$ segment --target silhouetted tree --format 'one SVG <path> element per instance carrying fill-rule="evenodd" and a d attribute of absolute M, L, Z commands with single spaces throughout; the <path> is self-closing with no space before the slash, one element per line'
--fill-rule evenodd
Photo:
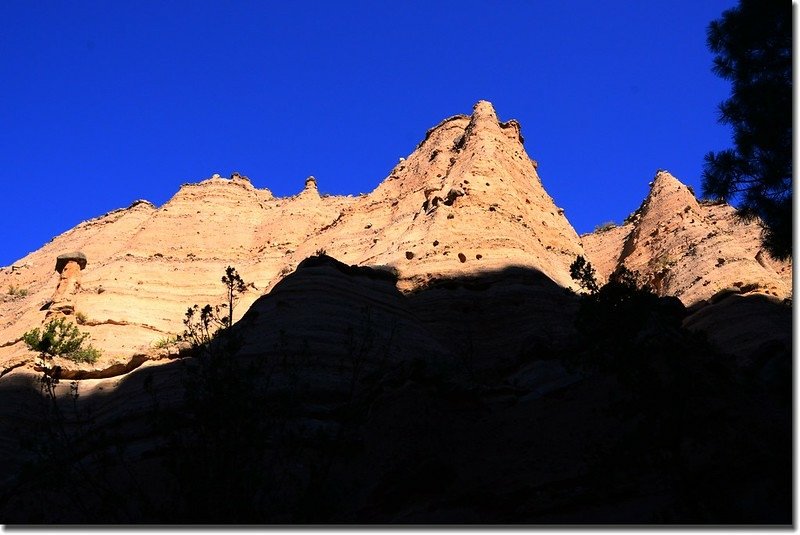
<path fill-rule="evenodd" d="M 233 322 L 233 317 L 234 305 L 238 295 L 246 291 L 246 284 L 238 273 L 235 268 L 228 266 L 225 274 L 221 279 L 222 283 L 226 285 L 227 296 L 228 300 L 228 315 L 225 327 L 230 327 Z"/>
<path fill-rule="evenodd" d="M 183 339 L 189 342 L 195 347 L 206 345 L 212 341 L 218 333 L 232 326 L 234 307 L 239 295 L 247 290 L 247 286 L 234 267 L 228 266 L 220 281 L 226 286 L 226 297 L 227 303 L 213 307 L 208 303 L 202 308 L 196 304 L 188 308 L 183 321 L 186 328 L 182 336 Z M 223 314 L 222 309 L 227 308 L 227 314 Z"/>
<path fill-rule="evenodd" d="M 583 256 L 579 255 L 576 259 L 570 266 L 570 272 L 571 278 L 577 282 L 581 287 L 593 294 L 597 293 L 599 289 L 595 275 L 595 271 L 590 262 L 587 261 Z"/>
<path fill-rule="evenodd" d="M 733 126 L 734 148 L 706 154 L 702 184 L 705 195 L 726 200 L 739 200 L 739 215 L 746 219 L 761 218 L 764 245 L 773 256 L 786 259 L 792 255 L 792 9 L 790 2 L 776 0 L 741 0 L 737 7 L 723 12 L 721 18 L 712 22 L 707 29 L 707 45 L 715 54 L 713 72 L 732 83 L 732 96 L 719 105 L 720 122 Z"/>
<path fill-rule="evenodd" d="M 654 333 L 663 334 L 679 326 L 680 320 L 673 317 L 673 311 L 659 305 L 660 299 L 649 287 L 641 283 L 638 274 L 622 266 L 611 274 L 607 283 L 598 288 L 590 264 L 579 255 L 571 267 L 571 276 L 580 284 L 590 290 L 590 294 L 582 296 L 576 320 L 576 326 L 581 341 L 592 349 L 587 353 L 576 352 L 572 364 L 583 371 L 600 370 L 619 372 L 623 375 L 635 373 L 634 362 L 640 362 L 650 351 L 643 351 L 643 341 Z"/>

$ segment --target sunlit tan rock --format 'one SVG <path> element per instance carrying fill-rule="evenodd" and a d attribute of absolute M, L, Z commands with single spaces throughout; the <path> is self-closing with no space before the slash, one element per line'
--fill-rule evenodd
<path fill-rule="evenodd" d="M 586 255 L 596 267 L 602 281 L 621 264 L 640 272 L 660 294 L 677 296 L 688 306 L 706 302 L 722 291 L 761 292 L 779 298 L 791 296 L 791 265 L 771 260 L 760 248 L 757 224 L 736 224 L 730 207 L 699 203 L 687 188 L 667 173 L 658 173 L 649 195 L 631 221 L 615 229 L 578 237 L 563 211 L 547 193 L 537 172 L 537 165 L 524 148 L 520 125 L 514 120 L 501 122 L 490 102 L 479 101 L 471 116 L 456 114 L 430 129 L 412 153 L 401 159 L 374 191 L 357 196 L 320 195 L 315 177 L 308 177 L 297 195 L 277 198 L 267 189 L 258 189 L 240 172 L 183 185 L 162 207 L 143 201 L 81 223 L 0 272 L 0 288 L 25 288 L 27 296 L 0 302 L 0 372 L 19 366 L 34 356 L 21 343 L 21 334 L 43 323 L 56 286 L 58 296 L 69 294 L 72 311 L 85 319 L 81 327 L 103 353 L 95 371 L 130 368 L 131 362 L 163 357 L 164 351 L 154 347 L 160 340 L 182 332 L 184 312 L 191 304 L 224 303 L 224 286 L 219 282 L 226 266 L 233 265 L 249 285 L 236 306 L 235 321 L 305 259 L 321 251 L 349 265 L 377 267 L 397 274 L 396 289 L 410 294 L 444 279 L 523 269 L 542 274 L 561 287 L 578 290 L 568 271 L 576 256 Z M 54 274 L 51 259 L 65 251 L 82 251 L 92 261 L 80 274 L 80 284 L 69 282 L 74 267 Z M 57 297 L 50 313 L 62 306 Z"/>
<path fill-rule="evenodd" d="M 47 317 L 54 315 L 69 315 L 74 314 L 76 294 L 80 287 L 80 276 L 87 263 L 86 256 L 80 252 L 60 254 L 57 258 L 55 270 L 59 273 L 60 277 L 58 284 L 54 293 L 47 311 Z"/>
<path fill-rule="evenodd" d="M 605 280 L 618 267 L 623 265 L 639 273 L 661 295 L 677 296 L 687 307 L 706 302 L 722 291 L 739 293 L 756 292 L 783 299 L 792 296 L 791 263 L 775 261 L 761 246 L 758 222 L 744 223 L 737 220 L 734 210 L 729 205 L 699 202 L 688 188 L 667 172 L 661 171 L 655 177 L 648 195 L 641 206 L 624 225 L 610 230 L 596 232 L 581 236 L 588 258 L 597 269 L 601 280 Z"/>

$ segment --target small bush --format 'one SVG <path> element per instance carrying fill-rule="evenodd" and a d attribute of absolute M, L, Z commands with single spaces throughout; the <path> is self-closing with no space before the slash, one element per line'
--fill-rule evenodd
<path fill-rule="evenodd" d="M 247 285 L 233 266 L 228 266 L 220 281 L 226 286 L 227 303 L 214 306 L 207 304 L 202 308 L 196 304 L 188 308 L 183 321 L 186 328 L 180 339 L 190 343 L 192 347 L 196 349 L 207 345 L 221 333 L 233 325 L 234 307 L 240 295 L 247 290 Z"/>
<path fill-rule="evenodd" d="M 23 341 L 31 350 L 40 352 L 44 357 L 60 356 L 76 362 L 84 362 L 95 363 L 101 355 L 100 351 L 88 344 L 83 345 L 89 337 L 89 333 L 81 333 L 75 324 L 62 317 L 49 321 L 42 329 L 36 328 L 23 334 Z"/>
<path fill-rule="evenodd" d="M 171 336 L 166 336 L 159 339 L 154 342 L 154 347 L 158 349 L 167 349 L 171 346 L 176 344 L 180 341 L 179 337 L 174 335 L 169 335 Z"/>
<path fill-rule="evenodd" d="M 570 272 L 571 278 L 577 282 L 580 286 L 592 294 L 598 293 L 599 287 L 596 280 L 595 271 L 590 262 L 589 262 L 582 256 L 580 254 L 570 266 Z"/>
<path fill-rule="evenodd" d="M 75 315 L 76 320 L 77 324 L 81 325 L 85 325 L 88 320 L 86 314 L 81 312 L 77 312 Z"/>
<path fill-rule="evenodd" d="M 613 221 L 609 221 L 602 224 L 595 226 L 594 232 L 603 232 L 616 228 L 618 225 Z"/>
<path fill-rule="evenodd" d="M 86 363 L 93 364 L 100 358 L 101 354 L 100 350 L 90 345 L 86 347 L 82 347 L 65 356 L 70 360 L 77 363 Z"/>
<path fill-rule="evenodd" d="M 28 290 L 15 285 L 11 284 L 8 289 L 7 294 L 10 296 L 22 298 L 26 297 L 28 294 Z"/>
<path fill-rule="evenodd" d="M 678 262 L 675 256 L 668 254 L 663 254 L 657 258 L 653 262 L 653 269 L 657 272 L 667 270 L 676 266 Z"/>

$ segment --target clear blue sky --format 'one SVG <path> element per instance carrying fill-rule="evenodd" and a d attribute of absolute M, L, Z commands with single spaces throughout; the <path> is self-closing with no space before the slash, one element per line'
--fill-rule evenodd
<path fill-rule="evenodd" d="M 280 196 L 299 192 L 307 175 L 316 175 L 321 192 L 341 194 L 371 191 L 424 136 L 426 130 L 451 114 L 469 113 L 477 99 L 492 100 L 500 118 L 520 120 L 528 153 L 538 161 L 542 182 L 580 234 L 607 220 L 620 221 L 639 205 L 656 170 L 663 167 L 699 191 L 703 154 L 730 146 L 730 129 L 716 123 L 718 103 L 729 95 L 729 84 L 710 73 L 712 57 L 705 44 L 705 27 L 735 0 L 608 1 L 344 1 L 130 1 L 76 2 L 4 0 L 0 3 L 0 177 L 4 194 L 0 196 L 0 265 L 8 265 L 80 222 L 143 198 L 162 205 L 185 183 L 238 171 Z"/>

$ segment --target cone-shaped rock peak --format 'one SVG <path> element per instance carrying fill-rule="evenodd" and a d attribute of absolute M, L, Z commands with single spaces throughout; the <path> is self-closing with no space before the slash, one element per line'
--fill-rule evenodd
<path fill-rule="evenodd" d="M 362 264 L 390 264 L 399 271 L 401 289 L 410 290 L 433 279 L 469 272 L 501 269 L 511 265 L 525 266 L 540 271 L 561 285 L 570 287 L 574 284 L 569 275 L 569 264 L 583 251 L 577 234 L 542 186 L 534 164 L 525 151 L 517 122 L 500 123 L 490 102 L 479 101 L 471 116 L 458 115 L 448 118 L 429 131 L 413 153 L 402 159 L 377 189 L 358 201 L 358 215 L 350 213 L 306 248 L 303 255 L 324 244 L 329 254 Z"/>
<path fill-rule="evenodd" d="M 471 115 L 453 115 L 429 130 L 413 152 L 400 160 L 373 192 L 356 196 L 320 196 L 314 177 L 309 177 L 298 195 L 278 198 L 237 172 L 227 179 L 217 175 L 195 184 L 186 184 L 161 208 L 143 201 L 80 224 L 0 273 L 0 287 L 26 287 L 27 297 L 0 302 L 0 316 L 15 319 L 0 324 L 0 366 L 12 368 L 33 357 L 19 340 L 23 333 L 42 324 L 46 312 L 33 304 L 47 302 L 58 282 L 51 263 L 57 255 L 70 250 L 82 251 L 93 260 L 81 274 L 81 292 L 75 294 L 74 309 L 85 317 L 94 344 L 117 363 L 131 363 L 134 356 L 153 354 L 153 340 L 183 331 L 181 320 L 188 305 L 219 301 L 224 296 L 218 280 L 227 265 L 235 265 L 242 277 L 253 285 L 238 304 L 241 313 L 307 258 L 322 250 L 345 264 L 386 268 L 397 276 L 396 288 L 405 293 L 418 291 L 441 279 L 505 272 L 511 267 L 541 273 L 560 286 L 576 289 L 568 270 L 577 255 L 588 255 L 603 277 L 622 264 L 645 274 L 661 293 L 679 296 L 687 305 L 709 298 L 728 287 L 760 288 L 778 295 L 791 294 L 790 266 L 772 263 L 759 248 L 757 227 L 730 224 L 729 207 L 699 203 L 688 189 L 668 173 L 658 173 L 646 200 L 627 224 L 606 233 L 579 238 L 563 212 L 543 188 L 536 165 L 524 149 L 520 125 L 514 119 L 502 122 L 490 102 L 478 101 Z M 98 368 L 111 366 L 108 359 L 100 360 Z"/>
<path fill-rule="evenodd" d="M 791 296 L 791 265 L 771 260 L 762 248 L 757 224 L 745 225 L 736 220 L 733 209 L 729 205 L 698 201 L 690 189 L 667 171 L 659 170 L 651 183 L 650 191 L 639 209 L 631 215 L 624 226 L 582 237 L 591 261 L 598 267 L 602 278 L 622 265 L 641 274 L 658 293 L 678 297 L 688 306 L 708 301 L 721 293 L 757 291 L 780 298 Z"/>
<path fill-rule="evenodd" d="M 658 172 L 641 207 L 619 227 L 579 237 L 544 188 L 515 121 L 501 122 L 489 101 L 479 101 L 470 115 L 455 115 L 436 125 L 373 192 L 356 196 L 321 195 L 312 176 L 289 197 L 275 197 L 239 173 L 185 185 L 161 208 L 143 201 L 83 222 L 0 273 L 0 348 L 0 487 L 2 520 L 74 523 L 150 522 L 506 522 L 699 520 L 779 524 L 790 522 L 790 494 L 792 310 L 781 297 L 791 296 L 791 264 L 771 262 L 760 248 L 758 224 L 736 224 L 731 207 L 696 200 L 691 190 L 667 172 Z M 665 299 L 637 300 L 620 315 L 577 295 L 568 268 L 578 254 L 588 256 L 602 278 L 623 265 L 640 272 Z M 103 354 L 96 363 L 78 363 L 64 356 L 45 357 L 27 349 L 23 334 L 56 318 L 75 322 Z M 178 340 L 188 306 L 232 305 L 233 324 L 209 345 L 193 348 Z M 220 281 L 228 266 L 235 266 L 247 289 L 234 301 Z M 705 332 L 709 345 L 676 327 Z M 703 487 L 687 502 L 685 488 L 698 482 Z M 625 455 L 595 455 L 621 444 Z M 220 508 L 216 487 L 229 490 Z M 618 353 L 620 333 L 631 334 Z"/>

